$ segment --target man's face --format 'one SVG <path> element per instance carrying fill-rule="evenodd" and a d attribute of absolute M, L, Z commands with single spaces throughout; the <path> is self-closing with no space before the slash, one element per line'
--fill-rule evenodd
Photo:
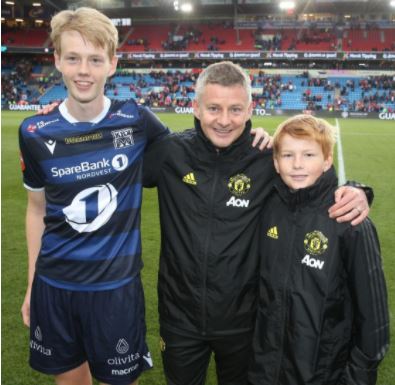
<path fill-rule="evenodd" d="M 77 103 L 81 104 L 92 103 L 101 103 L 104 92 L 104 87 L 107 77 L 111 76 L 115 72 L 117 63 L 117 57 L 110 59 L 107 52 L 104 48 L 96 47 L 90 42 L 86 40 L 76 31 L 64 31 L 61 36 L 61 55 L 55 53 L 55 64 L 57 69 L 62 73 L 64 82 L 68 90 L 68 99 L 70 103 Z"/>
<path fill-rule="evenodd" d="M 307 187 L 313 185 L 323 172 L 327 171 L 332 164 L 332 155 L 325 159 L 322 149 L 318 142 L 312 139 L 307 139 L 295 138 L 286 133 L 281 139 L 278 153 L 274 159 L 275 168 L 287 186 L 294 190 Z"/>
<path fill-rule="evenodd" d="M 199 100 L 194 100 L 193 104 L 195 116 L 200 120 L 202 129 L 205 135 L 213 144 L 216 148 L 225 148 L 232 144 L 242 133 L 245 127 L 245 124 L 251 116 L 252 108 L 252 103 L 249 102 L 246 90 L 240 85 L 235 85 L 230 87 L 226 87 L 216 84 L 207 84 Z"/>

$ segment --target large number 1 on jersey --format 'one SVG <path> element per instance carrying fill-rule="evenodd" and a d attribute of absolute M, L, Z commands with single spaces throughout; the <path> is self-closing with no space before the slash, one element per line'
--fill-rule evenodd
<path fill-rule="evenodd" d="M 84 232 L 94 232 L 108 222 L 117 207 L 117 196 L 118 192 L 112 184 L 106 183 L 108 184 L 91 187 L 81 191 L 76 195 L 70 205 L 63 209 L 67 222 L 72 228 L 81 233 Z"/>

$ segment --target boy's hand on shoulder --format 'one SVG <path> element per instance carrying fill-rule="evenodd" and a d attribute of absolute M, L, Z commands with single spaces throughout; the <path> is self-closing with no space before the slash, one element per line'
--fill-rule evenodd
<path fill-rule="evenodd" d="M 252 147 L 256 147 L 261 151 L 262 151 L 266 148 L 270 149 L 271 147 L 272 149 L 273 139 L 263 128 L 260 127 L 256 128 L 252 128 L 251 130 L 251 134 L 255 136 L 252 143 Z"/>

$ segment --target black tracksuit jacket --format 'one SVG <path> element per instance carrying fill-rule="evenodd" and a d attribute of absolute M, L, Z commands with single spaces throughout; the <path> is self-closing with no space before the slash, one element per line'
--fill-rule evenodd
<path fill-rule="evenodd" d="M 242 134 L 229 148 L 217 151 L 201 130 L 199 121 L 195 118 L 195 128 L 181 133 L 170 135 L 160 143 L 151 145 L 144 159 L 144 187 L 157 187 L 160 207 L 161 243 L 158 292 L 160 323 L 161 327 L 180 334 L 212 337 L 246 332 L 253 330 L 257 299 L 258 263 L 254 238 L 262 204 L 272 186 L 275 173 L 270 149 L 261 152 L 251 147 L 250 121 Z"/>
<path fill-rule="evenodd" d="M 260 235 L 261 240 L 260 295 L 254 339 L 254 358 L 249 375 L 250 384 L 257 385 L 371 385 L 376 383 L 377 367 L 389 345 L 389 323 L 386 288 L 381 262 L 380 249 L 375 227 L 369 219 L 354 227 L 349 224 L 340 224 L 328 217 L 327 209 L 332 205 L 337 182 L 333 169 L 327 172 L 311 187 L 292 192 L 278 179 L 275 193 L 266 202 Z"/>

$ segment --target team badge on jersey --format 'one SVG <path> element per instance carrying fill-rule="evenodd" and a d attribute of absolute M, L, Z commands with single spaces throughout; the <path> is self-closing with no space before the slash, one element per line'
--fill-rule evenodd
<path fill-rule="evenodd" d="M 128 147 L 134 145 L 133 133 L 133 129 L 130 127 L 128 128 L 111 131 L 113 138 L 114 147 L 117 149 Z"/>
<path fill-rule="evenodd" d="M 244 174 L 238 174 L 234 176 L 233 176 L 229 179 L 228 186 L 229 189 L 231 193 L 237 196 L 241 196 L 245 194 L 250 190 L 251 186 L 251 180 Z"/>
<path fill-rule="evenodd" d="M 314 255 L 319 255 L 324 253 L 328 247 L 328 240 L 321 231 L 316 230 L 314 231 L 306 234 L 304 240 L 304 246 L 307 252 Z"/>

